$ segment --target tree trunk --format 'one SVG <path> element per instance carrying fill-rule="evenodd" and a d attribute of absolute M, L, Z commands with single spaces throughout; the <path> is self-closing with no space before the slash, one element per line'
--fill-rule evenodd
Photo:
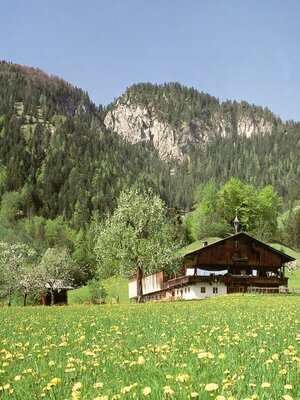
<path fill-rule="evenodd" d="M 142 282 L 143 274 L 142 270 L 140 266 L 137 266 L 137 275 L 136 279 L 137 283 L 137 300 L 139 303 L 142 299 L 143 293 Z"/>
<path fill-rule="evenodd" d="M 9 288 L 8 293 L 8 307 L 12 306 L 11 305 L 12 296 L 12 292 L 11 288 Z"/>
<path fill-rule="evenodd" d="M 53 288 L 50 288 L 51 302 L 51 306 L 55 305 L 54 304 L 54 292 Z"/>
<path fill-rule="evenodd" d="M 24 293 L 23 306 L 25 307 L 27 304 L 27 298 L 28 294 L 26 293 Z"/>

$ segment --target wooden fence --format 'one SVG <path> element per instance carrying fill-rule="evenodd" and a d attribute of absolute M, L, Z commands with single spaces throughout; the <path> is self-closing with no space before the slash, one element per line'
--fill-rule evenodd
<path fill-rule="evenodd" d="M 284 286 L 278 288 L 270 287 L 255 287 L 251 286 L 247 288 L 247 292 L 249 293 L 264 294 L 296 294 L 300 295 L 300 288 L 288 287 L 289 288 L 283 287 Z"/>

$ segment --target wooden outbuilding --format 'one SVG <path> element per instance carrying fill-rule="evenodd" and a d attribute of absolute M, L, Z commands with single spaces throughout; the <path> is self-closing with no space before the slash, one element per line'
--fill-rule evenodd
<path fill-rule="evenodd" d="M 67 305 L 68 303 L 68 296 L 67 294 L 68 290 L 67 288 L 64 288 L 60 289 L 55 289 L 54 294 L 54 305 Z M 50 306 L 51 304 L 51 294 L 49 290 L 45 291 L 46 292 L 41 293 L 40 303 L 41 305 Z"/>
<path fill-rule="evenodd" d="M 204 243 L 203 247 L 184 255 L 182 273 L 179 277 L 168 278 L 162 272 L 143 278 L 143 300 L 161 299 L 197 299 L 222 294 L 251 292 L 257 289 L 274 292 L 278 292 L 280 287 L 287 287 L 288 279 L 285 275 L 285 264 L 295 261 L 295 259 L 243 232 L 241 232 L 209 245 Z M 129 298 L 136 299 L 136 280 L 132 278 L 129 282 Z"/>

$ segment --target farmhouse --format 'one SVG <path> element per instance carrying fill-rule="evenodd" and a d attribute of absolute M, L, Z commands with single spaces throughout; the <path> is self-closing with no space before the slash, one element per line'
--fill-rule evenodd
<path fill-rule="evenodd" d="M 209 245 L 205 242 L 202 248 L 185 254 L 182 267 L 182 275 L 169 278 L 162 271 L 143 278 L 142 282 L 143 300 L 176 299 L 182 299 L 189 300 L 240 292 L 244 293 L 252 291 L 260 292 L 265 291 L 278 292 L 281 285 L 287 288 L 288 280 L 285 276 L 285 264 L 296 260 L 295 259 L 243 232 L 240 232 Z M 129 281 L 129 297 L 132 301 L 137 300 L 137 279 L 132 277 Z"/>

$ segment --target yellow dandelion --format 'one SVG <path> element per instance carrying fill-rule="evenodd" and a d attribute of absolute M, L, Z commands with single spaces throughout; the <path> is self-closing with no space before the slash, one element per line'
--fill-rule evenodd
<path fill-rule="evenodd" d="M 261 385 L 262 388 L 268 388 L 272 385 L 268 382 L 263 382 Z"/>
<path fill-rule="evenodd" d="M 102 382 L 98 382 L 94 383 L 93 387 L 96 388 L 103 388 L 103 386 L 104 386 Z"/>
<path fill-rule="evenodd" d="M 183 382 L 187 382 L 190 378 L 188 374 L 179 374 L 176 379 L 176 381 Z"/>
<path fill-rule="evenodd" d="M 174 394 L 174 390 L 169 386 L 166 386 L 162 389 L 164 389 L 164 394 L 168 395 L 172 395 Z"/>
<path fill-rule="evenodd" d="M 65 371 L 67 373 L 74 372 L 75 370 L 75 368 L 66 368 Z"/>
<path fill-rule="evenodd" d="M 224 396 L 220 395 L 219 395 L 214 399 L 217 400 L 226 400 L 226 398 Z"/>
<path fill-rule="evenodd" d="M 193 398 L 197 398 L 199 396 L 198 392 L 191 392 L 190 397 Z"/>
<path fill-rule="evenodd" d="M 292 398 L 291 396 L 286 394 L 287 395 L 283 395 L 283 399 L 286 400 L 293 400 L 293 396 Z"/>
<path fill-rule="evenodd" d="M 102 395 L 104 396 L 98 396 L 92 400 L 108 400 L 109 399 L 107 395 Z"/>
<path fill-rule="evenodd" d="M 208 383 L 210 384 L 206 384 L 204 390 L 209 391 L 209 392 L 217 390 L 220 387 L 215 383 Z"/>
<path fill-rule="evenodd" d="M 61 379 L 56 377 L 54 378 L 50 381 L 48 385 L 53 386 L 54 386 L 60 383 L 61 381 Z"/>
<path fill-rule="evenodd" d="M 146 361 L 144 357 L 143 356 L 139 356 L 138 359 L 137 363 L 140 365 L 142 365 L 146 363 Z"/>
<path fill-rule="evenodd" d="M 16 381 L 20 381 L 21 379 L 21 375 L 18 375 L 14 377 L 15 382 Z"/>
<path fill-rule="evenodd" d="M 284 368 L 280 370 L 279 373 L 281 375 L 286 375 L 287 374 L 287 370 Z"/>
<path fill-rule="evenodd" d="M 293 386 L 290 384 L 285 384 L 284 387 L 284 389 L 289 390 L 293 389 Z"/>
<path fill-rule="evenodd" d="M 151 392 L 151 387 L 144 387 L 142 390 L 142 394 L 146 396 L 148 396 Z"/>
<path fill-rule="evenodd" d="M 82 383 L 78 382 L 74 384 L 72 389 L 72 393 L 73 392 L 79 391 L 82 387 Z"/>
<path fill-rule="evenodd" d="M 126 386 L 121 389 L 121 393 L 124 394 L 130 392 L 136 385 L 137 387 L 137 383 L 134 383 L 134 384 L 127 386 Z"/>

